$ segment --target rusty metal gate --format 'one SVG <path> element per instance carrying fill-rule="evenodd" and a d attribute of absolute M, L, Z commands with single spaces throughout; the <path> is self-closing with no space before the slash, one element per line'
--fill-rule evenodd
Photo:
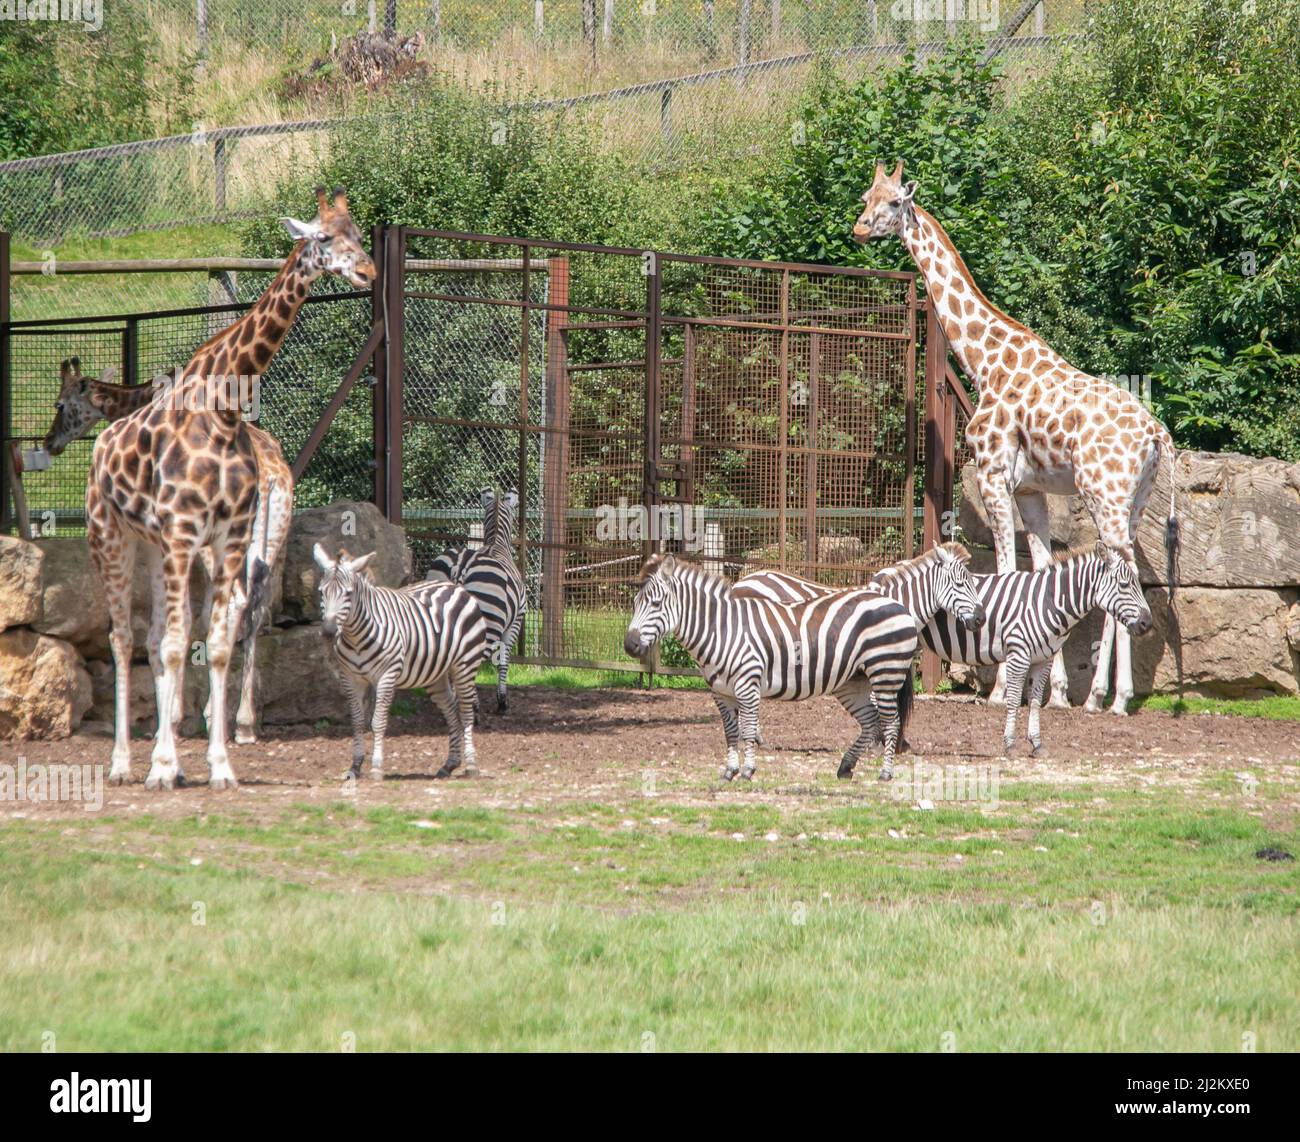
<path fill-rule="evenodd" d="M 620 648 L 640 563 L 653 550 L 683 550 L 728 575 L 773 566 L 845 585 L 919 549 L 921 534 L 915 474 L 918 451 L 916 380 L 917 311 L 914 276 L 403 228 L 387 248 L 388 418 L 386 509 L 406 527 L 421 572 L 439 550 L 481 535 L 479 490 L 487 485 L 519 492 L 518 556 L 529 587 L 529 615 L 515 661 L 636 670 Z M 662 672 L 686 667 L 671 656 L 650 666 Z"/>

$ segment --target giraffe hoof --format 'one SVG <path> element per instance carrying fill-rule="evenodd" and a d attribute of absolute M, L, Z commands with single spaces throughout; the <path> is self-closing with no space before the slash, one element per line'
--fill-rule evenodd
<path fill-rule="evenodd" d="M 175 782 L 171 776 L 163 776 L 151 775 L 146 778 L 145 785 L 146 790 L 153 791 L 161 790 L 168 791 L 172 790 Z"/>
<path fill-rule="evenodd" d="M 238 788 L 238 783 L 233 776 L 212 777 L 209 782 L 209 789 L 216 791 L 221 791 L 234 790 Z"/>
<path fill-rule="evenodd" d="M 248 729 L 243 729 L 237 728 L 234 736 L 234 740 L 237 745 L 249 745 L 258 743 L 255 731 Z"/>
<path fill-rule="evenodd" d="M 371 781 L 380 782 L 383 780 L 383 770 L 379 767 L 372 767 L 368 772 L 367 776 Z M 449 769 L 447 773 L 451 773 Z"/>
<path fill-rule="evenodd" d="M 1048 702 L 1048 708 L 1055 709 L 1070 709 L 1071 707 L 1068 697 L 1053 694 Z"/>
<path fill-rule="evenodd" d="M 459 778 L 474 778 L 479 776 L 479 771 L 476 765 L 469 765 L 457 769 L 454 775 Z"/>
<path fill-rule="evenodd" d="M 1104 695 L 1091 694 L 1083 706 L 1084 711 L 1088 713 L 1097 713 L 1101 711 L 1103 706 Z"/>

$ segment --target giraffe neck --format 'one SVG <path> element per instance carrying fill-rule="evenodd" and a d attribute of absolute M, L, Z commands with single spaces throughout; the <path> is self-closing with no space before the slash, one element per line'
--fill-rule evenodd
<path fill-rule="evenodd" d="M 242 422 L 242 412 L 236 400 L 214 403 L 190 400 L 198 386 L 212 386 L 214 378 L 261 378 L 283 342 L 322 267 L 304 242 L 299 242 L 255 305 L 237 321 L 199 347 L 184 370 L 178 390 L 179 406 L 185 410 L 203 409 L 201 414 L 232 426 Z M 235 391 L 233 382 L 223 391 Z"/>
<path fill-rule="evenodd" d="M 919 207 L 913 207 L 916 225 L 904 225 L 902 239 L 926 281 L 928 303 L 935 307 L 936 316 L 964 371 L 975 381 L 981 393 L 998 390 L 1006 383 L 1026 349 L 1033 349 L 1039 358 L 1045 353 L 1054 364 L 1061 360 L 1037 335 L 993 306 L 978 288 L 970 272 L 948 235 L 934 217 Z"/>
<path fill-rule="evenodd" d="M 111 422 L 130 414 L 149 402 L 154 392 L 153 386 L 147 384 L 133 385 L 122 385 L 99 381 L 93 381 L 91 387 L 97 416 L 101 415 Z"/>

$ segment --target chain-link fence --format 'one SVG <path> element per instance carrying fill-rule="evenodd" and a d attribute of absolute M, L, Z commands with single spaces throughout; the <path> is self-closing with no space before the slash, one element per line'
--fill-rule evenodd
<path fill-rule="evenodd" d="M 582 0 L 490 4 L 446 0 L 441 4 L 397 3 L 399 32 L 423 30 L 431 36 L 415 49 L 422 64 L 472 85 L 493 80 L 527 94 L 528 107 L 590 128 L 589 134 L 650 177 L 674 168 L 725 169 L 738 158 L 750 158 L 782 136 L 793 105 L 817 69 L 831 67 L 852 74 L 895 64 L 909 46 L 923 55 L 940 49 L 948 37 L 974 35 L 1007 56 L 1013 74 L 1049 59 L 1062 34 L 1080 26 L 1077 0 L 1011 6 L 1004 0 L 904 0 L 878 4 L 828 0 L 747 4 L 737 0 L 597 3 L 596 64 L 564 65 L 565 45 L 591 46 L 583 37 Z M 181 254 L 238 254 L 233 222 L 266 211 L 273 188 L 294 174 L 321 169 L 335 140 L 373 127 L 362 117 L 229 127 L 197 122 L 184 134 L 52 156 L 37 156 L 0 163 L 0 227 L 12 233 L 28 259 L 54 269 L 69 239 L 111 238 L 185 227 L 175 238 Z M 207 53 L 215 54 L 244 37 L 265 40 L 292 33 L 318 44 L 322 75 L 337 71 L 337 43 L 368 21 L 365 3 L 253 0 L 247 4 L 208 5 Z M 98 310 L 92 292 L 52 305 L 56 282 L 16 298 L 15 319 Z M 179 22 L 182 42 L 199 7 L 179 0 L 144 0 L 147 20 Z M 143 277 L 114 282 L 115 291 L 140 310 L 192 300 L 145 295 Z M 543 34 L 536 35 L 536 12 L 541 11 Z M 382 33 L 385 4 L 376 12 Z"/>

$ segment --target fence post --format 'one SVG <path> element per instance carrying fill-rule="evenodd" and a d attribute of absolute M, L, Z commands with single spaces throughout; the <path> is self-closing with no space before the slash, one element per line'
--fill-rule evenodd
<path fill-rule="evenodd" d="M 751 19 L 752 0 L 740 0 L 739 26 L 738 37 L 738 63 L 742 66 L 748 64 L 750 55 Z"/>
<path fill-rule="evenodd" d="M 374 448 L 373 502 L 386 517 L 388 513 L 387 492 L 387 431 L 388 427 L 387 404 L 387 346 L 388 330 L 386 322 L 384 300 L 387 287 L 386 261 L 387 227 L 377 223 L 372 229 L 372 257 L 377 271 L 372 288 L 372 330 L 377 323 L 384 326 L 384 340 L 372 360 L 372 432 Z"/>
<path fill-rule="evenodd" d="M 545 446 L 542 491 L 542 534 L 543 556 L 542 593 L 542 652 L 545 657 L 554 660 L 564 656 L 564 578 L 567 537 L 570 393 L 565 329 L 569 299 L 569 258 L 552 256 L 548 261 L 548 305 L 546 324 L 546 368 L 544 430 Z"/>
<path fill-rule="evenodd" d="M 951 472 L 952 458 L 948 452 L 945 428 L 946 414 L 943 387 L 946 382 L 944 368 L 947 350 L 947 340 L 939 323 L 932 299 L 926 298 L 925 420 L 925 491 L 923 548 L 927 551 L 944 541 L 944 513 L 952 510 L 951 493 L 945 502 L 945 488 L 952 489 Z M 927 649 L 922 654 L 922 683 L 927 693 L 934 693 L 943 672 L 937 654 Z"/>
<path fill-rule="evenodd" d="M 387 396 L 386 403 L 386 515 L 390 522 L 402 526 L 403 478 L 404 378 L 404 273 L 406 238 L 404 226 L 388 226 L 386 236 L 385 268 L 387 275 L 385 293 L 387 334 L 385 343 Z"/>
<path fill-rule="evenodd" d="M 673 87 L 670 85 L 664 88 L 661 97 L 660 118 L 661 138 L 664 143 L 670 143 L 672 134 L 672 109 Z"/>
<path fill-rule="evenodd" d="M 11 307 L 10 234 L 0 230 L 0 456 L 7 454 L 11 429 L 11 358 L 10 333 Z M 7 532 L 12 522 L 8 468 L 7 463 L 0 463 L 0 532 Z"/>
<path fill-rule="evenodd" d="M 227 195 L 227 161 L 226 144 L 224 138 L 216 138 L 213 145 L 214 181 L 214 210 L 217 215 L 223 215 L 226 209 Z"/>
<path fill-rule="evenodd" d="M 602 45 L 608 48 L 611 42 L 613 29 L 614 9 L 614 0 L 604 0 L 603 18 L 602 27 Z"/>

